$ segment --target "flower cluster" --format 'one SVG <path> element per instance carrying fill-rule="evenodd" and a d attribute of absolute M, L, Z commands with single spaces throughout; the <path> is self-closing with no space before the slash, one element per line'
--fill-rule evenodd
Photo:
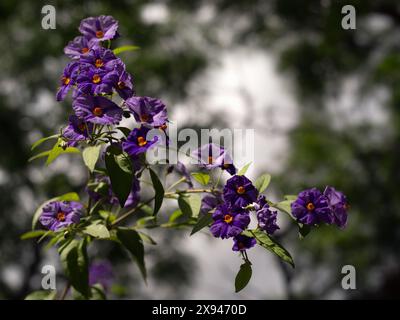
<path fill-rule="evenodd" d="M 345 195 L 341 192 L 334 189 L 333 187 L 327 186 L 323 192 L 315 188 L 305 190 L 299 193 L 297 199 L 291 204 L 292 214 L 300 223 L 311 226 L 323 223 L 330 224 L 335 224 L 341 228 L 345 228 L 347 221 L 347 215 L 348 203 Z"/>

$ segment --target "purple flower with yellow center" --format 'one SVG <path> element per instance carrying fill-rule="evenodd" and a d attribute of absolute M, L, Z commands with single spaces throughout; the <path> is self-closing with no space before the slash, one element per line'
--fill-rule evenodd
<path fill-rule="evenodd" d="M 315 188 L 311 188 L 303 191 L 299 193 L 297 198 L 291 205 L 292 215 L 301 223 L 307 225 L 317 225 L 321 223 L 325 223 L 329 224 L 333 223 L 333 217 L 331 209 L 330 209 L 327 197 L 322 194 L 319 190 Z"/>
<path fill-rule="evenodd" d="M 117 124 L 122 118 L 122 109 L 112 101 L 104 97 L 100 96 L 81 95 L 76 98 L 73 102 L 73 107 L 77 116 L 82 119 L 88 122 L 97 124 L 106 125 Z"/>
<path fill-rule="evenodd" d="M 155 98 L 147 97 L 131 97 L 124 102 L 131 111 L 138 122 L 145 123 L 150 125 L 154 127 L 160 127 L 166 124 L 168 120 L 167 115 L 167 109 L 165 104 L 160 100 Z"/>
<path fill-rule="evenodd" d="M 336 190 L 333 187 L 327 186 L 324 191 L 324 196 L 328 199 L 328 203 L 333 215 L 333 221 L 338 227 L 343 228 L 347 225 L 347 211 L 349 207 L 346 196 L 341 192 Z"/>
<path fill-rule="evenodd" d="M 258 194 L 257 189 L 253 185 L 251 181 L 246 177 L 242 175 L 235 175 L 227 181 L 223 191 L 223 197 L 226 202 L 233 206 L 244 207 L 254 202 L 256 202 Z"/>
<path fill-rule="evenodd" d="M 118 80 L 115 86 L 115 88 L 120 97 L 125 100 L 133 96 L 134 94 L 133 83 L 131 75 L 125 70 L 125 66 L 121 61 L 119 64 L 118 62 L 115 68 L 118 74 Z"/>
<path fill-rule="evenodd" d="M 60 86 L 57 93 L 56 97 L 57 101 L 63 101 L 71 87 L 74 85 L 78 74 L 79 67 L 78 63 L 73 61 L 68 64 L 63 70 L 63 74 L 60 80 Z"/>
<path fill-rule="evenodd" d="M 85 67 L 80 69 L 81 70 L 79 75 L 76 80 L 78 87 L 80 93 L 87 94 L 109 94 L 113 92 L 113 88 L 118 81 L 118 74 L 115 70 L 109 71 L 101 69 L 94 67 Z"/>
<path fill-rule="evenodd" d="M 213 143 L 209 143 L 204 145 L 198 149 L 194 151 L 192 155 L 199 160 L 199 165 L 209 170 L 219 167 L 224 170 L 228 171 L 232 175 L 236 174 L 236 169 L 229 154 L 223 147 Z"/>
<path fill-rule="evenodd" d="M 99 261 L 101 262 L 96 262 L 91 264 L 89 268 L 89 285 L 92 286 L 98 284 L 99 284 L 103 287 L 105 291 L 108 291 L 112 284 L 114 277 L 114 276 L 111 263 L 107 261 Z"/>
<path fill-rule="evenodd" d="M 111 50 L 101 47 L 96 47 L 91 49 L 88 53 L 80 58 L 80 63 L 84 65 L 88 65 L 95 68 L 99 70 L 104 70 L 109 71 L 114 69 L 121 59 L 117 58 Z"/>
<path fill-rule="evenodd" d="M 251 248 L 255 246 L 256 244 L 257 243 L 255 238 L 246 236 L 244 235 L 238 235 L 234 237 L 234 244 L 232 248 L 233 251 L 244 251 Z"/>
<path fill-rule="evenodd" d="M 131 156 L 135 156 L 142 153 L 146 152 L 150 148 L 158 141 L 158 135 L 153 135 L 155 136 L 149 139 L 148 134 L 151 129 L 144 126 L 139 127 L 141 128 L 134 128 L 128 136 L 126 141 L 122 143 L 123 150 Z"/>
<path fill-rule="evenodd" d="M 79 59 L 83 57 L 89 53 L 90 49 L 97 47 L 99 46 L 96 42 L 92 42 L 88 41 L 88 39 L 83 36 L 77 36 L 71 41 L 70 41 L 64 49 L 64 53 L 69 57 L 73 59 Z"/>
<path fill-rule="evenodd" d="M 76 146 L 79 141 L 82 141 L 87 139 L 90 133 L 91 134 L 93 129 L 93 125 L 94 124 L 85 122 L 84 120 L 79 118 L 75 115 L 71 115 L 69 118 L 69 122 L 68 126 L 64 129 L 63 133 L 63 137 L 67 139 L 67 142 L 68 146 Z"/>
<path fill-rule="evenodd" d="M 118 22 L 111 16 L 102 15 L 98 17 L 90 17 L 82 20 L 80 25 L 79 30 L 84 36 L 84 37 L 90 41 L 96 42 L 101 41 L 110 40 L 114 39 L 119 36 L 117 31 L 118 27 Z"/>
<path fill-rule="evenodd" d="M 278 225 L 276 224 L 277 218 L 277 211 L 272 211 L 265 198 L 265 196 L 260 196 L 255 206 L 256 208 L 256 214 L 258 222 L 259 227 L 263 230 L 272 235 L 277 229 L 279 229 Z"/>
<path fill-rule="evenodd" d="M 81 203 L 73 201 L 53 201 L 48 203 L 43 207 L 41 215 L 39 218 L 40 223 L 46 228 L 53 231 L 57 231 L 62 228 L 66 227 L 70 225 L 79 223 L 81 217 L 83 212 L 83 206 Z"/>
<path fill-rule="evenodd" d="M 250 218 L 248 212 L 240 208 L 228 206 L 227 204 L 220 204 L 216 209 L 212 217 L 214 221 L 210 228 L 211 233 L 216 237 L 224 239 L 237 236 L 248 226 L 250 222 Z"/>

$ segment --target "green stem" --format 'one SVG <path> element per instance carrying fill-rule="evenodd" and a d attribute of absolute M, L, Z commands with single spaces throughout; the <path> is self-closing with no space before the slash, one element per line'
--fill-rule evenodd
<path fill-rule="evenodd" d="M 171 190 L 175 187 L 181 183 L 186 181 L 186 179 L 187 178 L 183 177 L 168 187 L 167 191 Z"/>
<path fill-rule="evenodd" d="M 139 210 L 141 208 L 146 205 L 147 205 L 152 202 L 155 198 L 156 197 L 153 197 L 151 198 L 145 202 L 142 203 L 136 207 L 128 211 L 116 219 L 112 224 L 112 226 L 116 225 L 117 224 Z"/>

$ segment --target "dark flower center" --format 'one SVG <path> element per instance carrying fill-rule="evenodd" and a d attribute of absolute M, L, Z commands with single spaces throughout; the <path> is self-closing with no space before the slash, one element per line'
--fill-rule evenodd
<path fill-rule="evenodd" d="M 233 217 L 229 214 L 226 214 L 224 217 L 224 222 L 228 223 L 228 224 L 232 222 L 233 221 Z"/>
<path fill-rule="evenodd" d="M 61 222 L 64 222 L 66 217 L 65 218 L 65 213 L 60 211 L 60 212 L 57 213 L 56 219 Z"/>
<path fill-rule="evenodd" d="M 146 145 L 147 143 L 146 139 L 143 137 L 139 136 L 137 139 L 137 144 L 141 147 Z"/>
<path fill-rule="evenodd" d="M 313 211 L 315 209 L 315 205 L 311 202 L 307 203 L 306 207 L 308 211 Z"/>
<path fill-rule="evenodd" d="M 223 166 L 225 169 L 229 168 L 230 164 L 228 164 L 224 163 Z"/>
<path fill-rule="evenodd" d="M 140 116 L 140 120 L 143 122 L 147 122 L 149 120 L 149 116 L 147 114 L 143 114 Z"/>
<path fill-rule="evenodd" d="M 89 48 L 85 47 L 81 49 L 82 54 L 86 54 L 89 50 Z"/>
<path fill-rule="evenodd" d="M 62 82 L 64 85 L 68 85 L 70 83 L 71 79 L 68 77 L 62 77 Z"/>
<path fill-rule="evenodd" d="M 101 81 L 101 77 L 99 75 L 95 74 L 94 76 L 93 74 L 92 81 L 92 82 L 96 84 L 100 82 Z"/>
<path fill-rule="evenodd" d="M 238 194 L 244 194 L 246 190 L 245 187 L 241 186 L 239 186 L 236 191 L 237 191 Z"/>
<path fill-rule="evenodd" d="M 239 250 L 241 250 L 245 249 L 245 246 L 243 242 L 238 242 L 238 245 L 237 243 Z"/>
<path fill-rule="evenodd" d="M 343 206 L 344 209 L 346 210 L 350 209 L 350 205 L 348 203 L 344 203 Z"/>
<path fill-rule="evenodd" d="M 99 116 L 103 115 L 103 111 L 101 107 L 96 107 L 93 109 L 93 113 L 94 115 L 99 117 Z"/>
<path fill-rule="evenodd" d="M 125 83 L 123 81 L 119 81 L 117 84 L 118 88 L 120 89 L 124 89 L 125 87 Z"/>
<path fill-rule="evenodd" d="M 160 129 L 164 131 L 167 129 L 167 126 L 168 125 L 164 124 L 160 126 Z"/>
<path fill-rule="evenodd" d="M 97 33 L 95 34 L 97 38 L 102 38 L 104 35 L 103 31 L 100 30 L 95 32 Z"/>
<path fill-rule="evenodd" d="M 104 64 L 102 60 L 103 59 L 96 59 L 95 62 L 95 66 L 98 68 L 102 67 Z"/>
<path fill-rule="evenodd" d="M 84 132 L 86 127 L 84 123 L 82 123 L 78 125 L 78 127 L 79 131 Z"/>
<path fill-rule="evenodd" d="M 208 164 L 212 164 L 213 162 L 213 157 L 212 156 L 208 156 Z"/>

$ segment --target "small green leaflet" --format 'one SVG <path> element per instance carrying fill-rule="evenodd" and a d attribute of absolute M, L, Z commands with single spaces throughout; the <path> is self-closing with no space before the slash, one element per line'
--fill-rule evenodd
<path fill-rule="evenodd" d="M 281 245 L 270 237 L 268 234 L 261 230 L 257 229 L 253 230 L 249 230 L 242 233 L 242 234 L 247 236 L 254 237 L 259 245 L 272 252 L 276 255 L 281 259 L 289 264 L 294 268 L 295 267 L 293 259 L 288 251 Z"/>
<path fill-rule="evenodd" d="M 48 166 L 62 154 L 69 153 L 80 153 L 79 149 L 78 149 L 74 147 L 66 147 L 65 149 L 60 146 L 63 142 L 64 141 L 60 138 L 59 138 L 56 143 L 50 151 L 50 152 L 46 161 L 46 165 Z"/>
<path fill-rule="evenodd" d="M 235 281 L 235 291 L 236 293 L 240 291 L 247 286 L 247 285 L 250 280 L 252 275 L 252 271 L 251 264 L 249 261 L 247 261 L 241 265 L 239 271 L 236 276 Z"/>
<path fill-rule="evenodd" d="M 89 146 L 84 149 L 82 153 L 82 156 L 85 164 L 92 173 L 94 169 L 96 164 L 99 157 L 100 152 L 101 148 L 101 145 L 96 145 L 98 146 Z"/>
<path fill-rule="evenodd" d="M 253 162 L 251 162 L 247 163 L 243 168 L 241 168 L 237 174 L 238 175 L 245 175 L 248 169 L 252 163 Z"/>
<path fill-rule="evenodd" d="M 87 299 L 90 295 L 89 281 L 88 274 L 88 260 L 86 248 L 87 244 L 85 239 L 79 241 L 74 239 L 65 246 L 61 246 L 59 250 L 61 262 L 68 278 L 72 286 Z"/>
<path fill-rule="evenodd" d="M 105 239 L 110 238 L 110 234 L 106 226 L 100 223 L 100 221 L 98 221 L 86 227 L 85 228 L 83 231 L 84 233 L 99 239 Z"/>
<path fill-rule="evenodd" d="M 58 139 L 59 137 L 59 135 L 57 134 L 55 135 L 54 135 L 42 138 L 38 140 L 34 143 L 33 144 L 31 147 L 31 151 L 33 150 L 46 141 L 53 139 Z"/>
<path fill-rule="evenodd" d="M 116 55 L 117 55 L 123 52 L 128 51 L 134 51 L 140 49 L 140 47 L 132 45 L 127 45 L 123 46 L 113 49 L 113 53 Z"/>
<path fill-rule="evenodd" d="M 168 221 L 171 223 L 173 222 L 183 215 L 183 212 L 180 210 L 178 209 L 174 211 L 170 216 Z"/>
<path fill-rule="evenodd" d="M 35 212 L 33 216 L 32 223 L 32 230 L 34 230 L 38 221 L 39 218 L 42 212 L 43 207 L 48 203 L 52 201 L 80 201 L 79 196 L 78 194 L 74 192 L 70 192 L 70 193 L 65 194 L 48 200 L 39 206 L 37 210 Z"/>
<path fill-rule="evenodd" d="M 50 291 L 45 290 L 41 290 L 39 291 L 35 291 L 26 296 L 24 300 L 54 300 L 57 294 L 57 290 L 48 290 Z"/>
<path fill-rule="evenodd" d="M 278 203 L 272 203 L 271 206 L 287 214 L 291 219 L 296 220 L 293 216 L 291 212 L 291 202 L 292 204 L 293 200 L 285 200 Z"/>
<path fill-rule="evenodd" d="M 259 193 L 263 193 L 267 188 L 271 180 L 271 175 L 268 174 L 264 174 L 257 178 L 254 185 L 259 192 Z"/>
<path fill-rule="evenodd" d="M 308 235 L 311 230 L 311 227 L 310 226 L 299 223 L 298 224 L 299 234 L 299 238 L 302 240 L 303 239 Z"/>
<path fill-rule="evenodd" d="M 213 222 L 212 213 L 207 213 L 205 214 L 199 218 L 196 224 L 193 228 L 190 235 L 192 235 L 199 231 Z"/>
<path fill-rule="evenodd" d="M 47 233 L 47 231 L 45 230 L 33 230 L 35 231 L 30 231 L 23 234 L 20 237 L 21 240 L 25 240 L 35 238 L 40 237 Z"/>
<path fill-rule="evenodd" d="M 201 196 L 198 194 L 190 194 L 184 196 L 180 195 L 178 199 L 178 204 L 185 216 L 190 217 L 197 218 L 199 214 L 201 206 Z"/>
<path fill-rule="evenodd" d="M 107 171 L 110 177 L 112 190 L 113 190 L 119 201 L 121 207 L 123 207 L 131 191 L 132 187 L 133 176 L 130 165 L 129 161 L 120 149 L 110 146 L 107 150 L 105 156 L 105 162 Z"/>
<path fill-rule="evenodd" d="M 190 174 L 195 178 L 195 180 L 204 186 L 208 185 L 210 179 L 210 175 L 206 173 L 199 172 L 195 172 Z"/>
<path fill-rule="evenodd" d="M 143 244 L 142 239 L 138 233 L 134 230 L 122 227 L 117 229 L 117 237 L 121 244 L 130 252 L 137 264 L 146 283 L 146 277 L 147 277 L 144 259 L 144 248 Z"/>
<path fill-rule="evenodd" d="M 150 168 L 149 167 L 149 171 L 154 190 L 155 190 L 155 195 L 154 208 L 153 215 L 156 215 L 160 209 L 164 198 L 164 192 L 165 194 L 164 188 L 156 173 Z"/>

